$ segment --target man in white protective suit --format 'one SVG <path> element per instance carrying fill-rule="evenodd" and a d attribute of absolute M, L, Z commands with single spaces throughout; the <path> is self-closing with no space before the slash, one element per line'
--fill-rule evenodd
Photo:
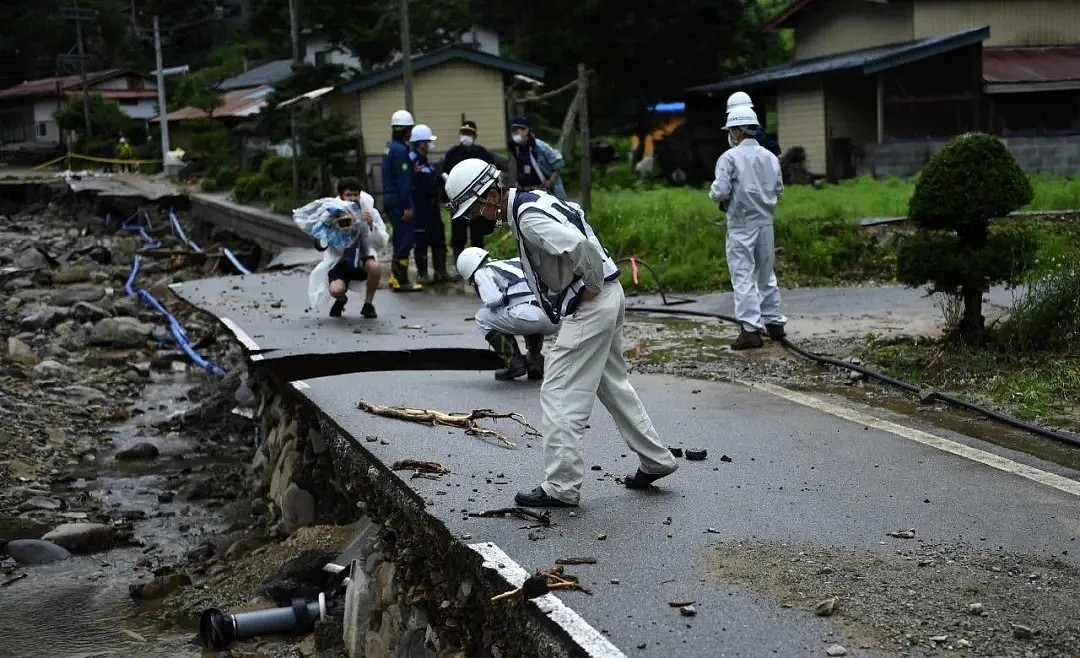
<path fill-rule="evenodd" d="M 787 319 L 781 312 L 781 297 L 774 271 L 774 210 L 784 189 L 778 158 L 751 137 L 759 127 L 758 119 L 751 106 L 735 106 L 728 115 L 725 127 L 730 147 L 717 161 L 710 197 L 727 215 L 726 254 L 734 294 L 735 314 L 741 326 L 741 333 L 731 346 L 734 351 L 764 346 L 761 333 L 766 331 L 773 340 L 784 338 Z"/>
<path fill-rule="evenodd" d="M 559 328 L 546 315 L 527 282 L 520 259 L 491 261 L 487 250 L 476 247 L 468 247 L 459 254 L 456 265 L 458 274 L 474 286 L 484 305 L 475 315 L 477 326 L 485 334 L 485 338 L 503 360 L 505 367 L 495 372 L 495 379 L 502 381 L 512 380 L 526 374 L 530 380 L 542 380 L 544 373 L 544 359 L 542 353 L 544 337 L 555 333 Z M 515 338 L 520 335 L 524 337 L 527 352 L 523 356 Z"/>
<path fill-rule="evenodd" d="M 578 505 L 584 477 L 583 436 L 596 398 L 607 408 L 627 445 L 640 457 L 638 471 L 622 480 L 627 488 L 642 489 L 678 469 L 671 452 L 663 445 L 642 402 L 628 378 L 621 337 L 624 320 L 624 295 L 617 268 L 586 221 L 581 207 L 561 200 L 542 190 L 527 192 L 501 185 L 499 169 L 481 160 L 469 158 L 453 168 L 445 184 L 451 215 L 484 221 L 487 232 L 506 221 L 518 242 L 520 257 L 527 283 L 550 321 L 561 325 L 555 344 L 550 350 L 540 396 L 544 442 L 544 479 L 538 487 L 515 495 L 516 504 L 529 507 L 570 507 Z"/>

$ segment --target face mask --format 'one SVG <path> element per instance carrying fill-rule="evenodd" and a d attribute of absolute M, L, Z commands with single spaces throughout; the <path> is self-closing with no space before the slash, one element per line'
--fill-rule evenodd
<path fill-rule="evenodd" d="M 524 143 L 526 139 L 524 135 L 520 133 L 514 133 L 512 136 L 513 143 L 520 145 Z"/>
<path fill-rule="evenodd" d="M 459 143 L 463 146 L 468 147 L 474 145 L 474 137 L 469 135 L 459 135 Z"/>

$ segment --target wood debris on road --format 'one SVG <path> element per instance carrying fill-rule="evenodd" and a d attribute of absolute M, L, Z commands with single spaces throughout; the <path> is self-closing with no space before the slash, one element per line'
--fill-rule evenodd
<path fill-rule="evenodd" d="M 498 431 L 480 426 L 476 421 L 483 419 L 511 419 L 526 428 L 526 436 L 542 436 L 522 415 L 515 412 L 502 413 L 489 409 L 478 409 L 466 414 L 454 414 L 436 410 L 412 408 L 401 406 L 384 406 L 361 400 L 357 404 L 357 408 L 375 415 L 434 426 L 440 425 L 464 429 L 466 434 L 495 440 L 506 448 L 517 448 L 515 444 Z"/>

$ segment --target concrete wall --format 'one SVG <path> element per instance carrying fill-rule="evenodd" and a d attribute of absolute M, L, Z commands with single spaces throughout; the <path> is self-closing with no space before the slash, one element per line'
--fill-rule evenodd
<path fill-rule="evenodd" d="M 1035 45 L 1064 45 L 1080 43 L 1080 1 L 1074 0 L 914 0 L 914 37 L 919 38 L 990 25 L 991 31 L 990 38 L 984 42 L 984 46 Z"/>
<path fill-rule="evenodd" d="M 1069 137 L 1025 137 L 1007 138 L 1003 140 L 1023 170 L 1028 173 L 1049 173 L 1057 175 L 1080 175 L 1080 136 Z M 858 171 L 859 175 L 866 175 L 880 178 L 890 175 L 906 177 L 916 174 L 932 156 L 942 149 L 947 140 L 929 140 L 923 141 L 864 145 L 865 157 Z"/>
<path fill-rule="evenodd" d="M 795 59 L 803 59 L 885 44 L 912 40 L 914 32 L 912 6 L 906 2 L 885 4 L 858 0 L 829 0 L 812 4 L 802 11 L 795 28 Z"/>
<path fill-rule="evenodd" d="M 53 115 L 58 108 L 58 104 L 56 100 L 50 99 L 38 99 L 34 100 L 33 117 L 34 124 L 32 130 L 32 134 L 31 141 L 59 143 L 60 139 L 60 129 Z M 40 124 L 44 124 L 45 130 L 44 136 L 39 132 Z"/>
<path fill-rule="evenodd" d="M 814 173 L 826 173 L 826 144 L 824 127 L 826 123 L 826 106 L 823 87 L 820 80 L 785 83 L 781 86 L 778 99 L 778 136 L 780 144 L 786 149 L 796 146 L 805 147 L 807 156 L 807 168 Z"/>

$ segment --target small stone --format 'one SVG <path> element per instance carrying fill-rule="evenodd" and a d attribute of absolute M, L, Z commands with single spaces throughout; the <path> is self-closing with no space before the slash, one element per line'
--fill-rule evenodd
<path fill-rule="evenodd" d="M 604 469 L 599 465 L 593 465 L 591 468 L 592 471 L 601 471 Z"/>
<path fill-rule="evenodd" d="M 55 293 L 48 298 L 49 303 L 56 306 L 72 306 L 79 302 L 93 303 L 103 299 L 106 295 L 106 291 L 102 287 L 94 285 L 79 285 L 63 289 Z"/>
<path fill-rule="evenodd" d="M 733 461 L 732 458 L 726 455 L 722 455 L 720 459 L 721 462 L 729 463 Z"/>
<path fill-rule="evenodd" d="M 968 605 L 968 615 L 978 616 L 982 615 L 984 611 L 984 607 L 982 603 L 976 602 Z"/>
<path fill-rule="evenodd" d="M 1034 637 L 1035 633 L 1034 629 L 1024 625 L 1017 624 L 1013 624 L 1012 628 L 1014 637 L 1018 639 L 1031 639 Z"/>
<path fill-rule="evenodd" d="M 213 489 L 211 484 L 208 480 L 200 479 L 189 483 L 180 489 L 179 494 L 183 500 L 192 501 L 204 499 L 210 497 Z"/>
<path fill-rule="evenodd" d="M 315 519 L 315 500 L 311 494 L 298 486 L 295 482 L 289 484 L 284 493 L 281 503 L 282 520 L 286 530 L 290 532 L 304 526 L 311 525 Z"/>
<path fill-rule="evenodd" d="M 886 533 L 888 536 L 900 539 L 912 539 L 916 537 L 916 532 L 914 528 L 909 529 L 893 531 Z"/>
<path fill-rule="evenodd" d="M 116 457 L 117 460 L 151 460 L 156 458 L 159 454 L 159 449 L 153 444 L 146 442 L 141 442 L 117 452 Z"/>
<path fill-rule="evenodd" d="M 620 583 L 620 580 L 616 578 L 612 578 L 611 580 L 610 578 L 610 583 L 616 585 Z"/>
<path fill-rule="evenodd" d="M 683 457 L 683 449 L 679 447 L 673 447 L 669 446 L 668 449 L 672 456 L 678 458 Z"/>
<path fill-rule="evenodd" d="M 943 643 L 947 641 L 949 637 L 948 635 L 938 635 L 930 637 L 930 641 L 937 643 Z"/>
<path fill-rule="evenodd" d="M 52 359 L 46 359 L 33 368 L 32 375 L 34 379 L 61 379 L 73 375 L 74 371 L 66 366 Z"/>
<path fill-rule="evenodd" d="M 175 496 L 174 492 L 168 491 L 164 492 L 160 492 L 157 496 L 158 503 L 168 503 L 173 501 Z"/>
<path fill-rule="evenodd" d="M 845 656 L 847 653 L 847 649 L 841 645 L 835 644 L 826 649 L 826 655 L 833 657 Z"/>
<path fill-rule="evenodd" d="M 95 552 L 112 548 L 115 543 L 113 528 L 105 524 L 93 523 L 68 523 L 59 526 L 43 536 L 43 540 L 52 542 L 74 553 L 82 554 Z"/>
<path fill-rule="evenodd" d="M 99 306 L 86 302 L 78 302 L 72 307 L 75 317 L 82 321 L 90 321 L 95 322 L 103 319 L 109 317 L 109 313 L 104 309 Z"/>
<path fill-rule="evenodd" d="M 966 648 L 971 646 L 971 642 L 966 639 L 960 639 L 955 642 L 957 646 L 962 648 Z"/>
<path fill-rule="evenodd" d="M 685 455 L 686 459 L 692 461 L 698 461 L 705 460 L 707 456 L 707 449 L 685 449 Z"/>
<path fill-rule="evenodd" d="M 19 565 L 34 565 L 45 564 L 71 559 L 71 553 L 66 549 L 49 541 L 29 539 L 21 539 L 8 542 L 4 548 L 7 554 L 15 560 Z"/>
<path fill-rule="evenodd" d="M 835 607 L 838 602 L 838 597 L 834 596 L 818 602 L 815 608 L 815 615 L 822 617 L 829 617 L 834 613 Z"/>
<path fill-rule="evenodd" d="M 36 497 L 26 501 L 19 506 L 19 511 L 55 511 L 59 510 L 61 505 L 58 500 Z"/>
<path fill-rule="evenodd" d="M 691 617 L 696 615 L 696 609 L 694 605 L 687 605 L 679 608 L 679 611 L 682 616 Z"/>
<path fill-rule="evenodd" d="M 79 266 L 72 266 L 61 269 L 53 274 L 53 284 L 63 285 L 79 283 L 84 283 L 90 280 L 90 274 L 86 267 Z"/>
<path fill-rule="evenodd" d="M 20 322 L 21 328 L 28 331 L 35 331 L 45 329 L 50 329 L 67 320 L 70 316 L 68 309 L 55 306 L 45 306 L 23 317 Z"/>
<path fill-rule="evenodd" d="M 600 534 L 597 536 L 597 540 L 599 541 L 603 541 L 607 539 L 607 535 L 605 534 Z"/>
<path fill-rule="evenodd" d="M 15 337 L 9 337 L 7 343 L 8 358 L 12 361 L 19 363 L 25 366 L 33 367 L 37 365 L 41 362 L 41 357 L 26 343 Z"/>
<path fill-rule="evenodd" d="M 936 400 L 937 394 L 936 390 L 932 388 L 923 388 L 918 391 L 918 398 L 920 403 L 926 405 L 932 404 Z"/>

